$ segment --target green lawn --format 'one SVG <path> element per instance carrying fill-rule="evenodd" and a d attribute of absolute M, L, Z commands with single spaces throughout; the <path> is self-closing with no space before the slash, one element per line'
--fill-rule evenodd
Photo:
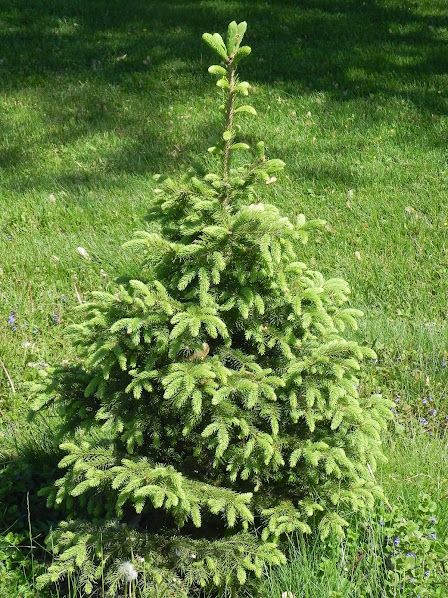
<path fill-rule="evenodd" d="M 448 8 L 445 0 L 327 0 L 215 1 L 94 0 L 0 0 L 0 424 L 0 444 L 11 440 L 11 424 L 24 418 L 27 398 L 22 386 L 30 362 L 52 362 L 68 352 L 61 333 L 71 307 L 89 290 L 107 285 L 126 265 L 120 245 L 142 226 L 151 201 L 152 173 L 181 171 L 203 156 L 218 124 L 208 117 L 217 101 L 207 69 L 210 55 L 199 39 L 203 31 L 222 31 L 230 19 L 249 21 L 247 39 L 254 53 L 241 73 L 255 86 L 252 102 L 260 115 L 246 135 L 267 140 L 269 156 L 282 158 L 288 164 L 282 183 L 266 191 L 266 197 L 290 215 L 301 212 L 328 220 L 327 233 L 305 250 L 305 258 L 326 274 L 344 276 L 353 288 L 353 304 L 366 311 L 361 334 L 379 350 L 378 377 L 384 392 L 400 399 L 396 410 L 407 431 L 392 430 L 388 445 L 389 463 L 381 474 L 391 500 L 402 501 L 411 514 L 415 510 L 419 488 L 429 491 L 440 504 L 440 534 L 448 528 L 448 466 L 444 436 L 447 424 L 448 359 L 448 177 L 446 145 L 448 132 Z M 93 259 L 83 260 L 76 249 L 83 246 Z"/>

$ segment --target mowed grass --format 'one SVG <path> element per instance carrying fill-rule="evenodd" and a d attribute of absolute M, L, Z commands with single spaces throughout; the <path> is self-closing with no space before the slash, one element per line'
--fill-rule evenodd
<path fill-rule="evenodd" d="M 288 216 L 300 213 L 328 220 L 327 231 L 304 249 L 304 259 L 329 276 L 346 277 L 353 290 L 353 303 L 366 312 L 360 335 L 378 349 L 378 383 L 393 399 L 399 396 L 398 412 L 408 431 L 392 428 L 388 446 L 389 463 L 380 474 L 390 498 L 404 503 L 412 514 L 420 489 L 431 492 L 439 502 L 443 529 L 447 522 L 448 470 L 444 433 L 447 408 L 448 187 L 446 146 L 448 131 L 448 9 L 445 0 L 368 0 L 174 1 L 0 0 L 0 424 L 0 440 L 12 434 L 8 421 L 24 417 L 28 400 L 22 386 L 30 362 L 51 362 L 66 356 L 69 349 L 61 333 L 73 305 L 93 288 L 106 287 L 128 266 L 121 244 L 136 230 L 145 226 L 145 215 L 152 200 L 152 173 L 178 173 L 202 158 L 217 133 L 216 106 L 220 103 L 207 70 L 212 57 L 199 38 L 204 31 L 223 31 L 230 20 L 248 20 L 247 40 L 254 54 L 243 66 L 242 76 L 254 85 L 252 102 L 260 115 L 245 131 L 248 141 L 266 139 L 269 156 L 282 158 L 287 164 L 285 175 L 259 198 L 277 204 Z M 83 246 L 93 259 L 83 261 L 76 249 Z M 16 317 L 13 327 L 7 321 L 12 311 Z"/>

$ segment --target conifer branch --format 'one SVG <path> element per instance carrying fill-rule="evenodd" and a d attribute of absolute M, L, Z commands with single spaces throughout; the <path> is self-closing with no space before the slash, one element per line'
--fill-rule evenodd
<path fill-rule="evenodd" d="M 224 136 L 229 137 L 225 139 L 223 154 L 223 179 L 225 186 L 225 202 L 228 202 L 229 181 L 229 177 L 231 162 L 231 146 L 233 142 L 233 126 L 235 102 L 235 91 L 236 69 L 233 63 L 233 57 L 230 57 L 227 65 L 227 69 L 228 92 L 226 105 L 225 126 Z"/>

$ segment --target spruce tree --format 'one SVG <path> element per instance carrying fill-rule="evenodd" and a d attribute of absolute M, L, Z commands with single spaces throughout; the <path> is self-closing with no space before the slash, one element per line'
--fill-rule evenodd
<path fill-rule="evenodd" d="M 221 61 L 209 68 L 223 97 L 223 130 L 215 147 L 209 148 L 215 168 L 204 175 L 190 173 L 180 180 L 159 176 L 151 213 L 154 225 L 150 231 L 139 232 L 124 247 L 139 259 L 139 276 L 117 284 L 111 292 L 93 292 L 90 300 L 79 307 L 80 315 L 69 331 L 77 350 L 76 361 L 47 370 L 37 389 L 35 409 L 56 409 L 61 420 L 62 477 L 42 491 L 51 507 L 62 509 L 65 519 L 47 540 L 57 557 L 40 580 L 42 586 L 77 572 L 86 592 L 93 592 L 102 579 L 112 597 L 123 587 L 141 596 L 188 596 L 202 588 L 234 588 L 244 584 L 249 575 L 261 576 L 264 566 L 285 562 L 281 541 L 290 533 L 318 530 L 322 537 L 343 533 L 346 512 L 366 512 L 380 492 L 373 475 L 377 460 L 382 459 L 380 435 L 389 415 L 389 406 L 381 396 L 360 394 L 359 373 L 363 359 L 375 357 L 371 349 L 343 337 L 345 330 L 355 328 L 361 312 L 348 306 L 349 285 L 339 278 L 326 279 L 300 260 L 300 247 L 323 221 L 307 221 L 302 214 L 292 221 L 262 199 L 264 186 L 274 184 L 285 163 L 278 159 L 267 158 L 263 141 L 252 148 L 239 138 L 242 123 L 257 112 L 245 99 L 252 88 L 236 74 L 240 62 L 250 54 L 250 47 L 242 45 L 247 23 L 231 22 L 225 40 L 217 33 L 202 36 Z"/>

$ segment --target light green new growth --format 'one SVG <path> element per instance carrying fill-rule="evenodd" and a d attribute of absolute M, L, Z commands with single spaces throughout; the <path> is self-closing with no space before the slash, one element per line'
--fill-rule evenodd
<path fill-rule="evenodd" d="M 78 361 L 47 371 L 36 391 L 35 409 L 55 406 L 61 416 L 62 477 L 44 491 L 50 505 L 63 509 L 66 519 L 48 540 L 58 556 L 40 580 L 42 586 L 78 570 L 86 592 L 92 591 L 105 576 L 111 597 L 127 582 L 144 595 L 186 596 L 201 588 L 231 588 L 244 584 L 251 574 L 261 576 L 264 567 L 285 562 L 281 546 L 286 534 L 318 528 L 322 537 L 343 533 L 345 511 L 365 511 L 381 493 L 372 474 L 381 455 L 380 434 L 390 414 L 388 403 L 378 395 L 360 395 L 359 373 L 363 359 L 375 357 L 373 351 L 341 336 L 346 329 L 355 328 L 360 312 L 347 306 L 349 291 L 346 281 L 325 278 L 300 260 L 300 246 L 323 221 L 307 221 L 302 214 L 293 223 L 275 207 L 261 201 L 264 185 L 274 183 L 284 164 L 280 159 L 267 159 L 262 141 L 253 148 L 239 138 L 240 119 L 257 115 L 253 106 L 244 103 L 251 86 L 238 78 L 237 66 L 251 51 L 242 45 L 247 23 L 230 23 L 226 43 L 219 34 L 202 36 L 222 62 L 209 68 L 224 98 L 224 128 L 218 143 L 208 150 L 217 157 L 215 171 L 178 180 L 159 176 L 152 211 L 153 229 L 137 233 L 124 247 L 143 257 L 139 277 L 117 285 L 112 292 L 93 292 L 90 301 L 79 308 L 82 315 L 69 331 L 78 350 Z M 234 166 L 234 153 L 243 151 L 251 156 L 244 165 Z M 136 579 L 126 579 L 127 560 L 137 573 Z"/>

